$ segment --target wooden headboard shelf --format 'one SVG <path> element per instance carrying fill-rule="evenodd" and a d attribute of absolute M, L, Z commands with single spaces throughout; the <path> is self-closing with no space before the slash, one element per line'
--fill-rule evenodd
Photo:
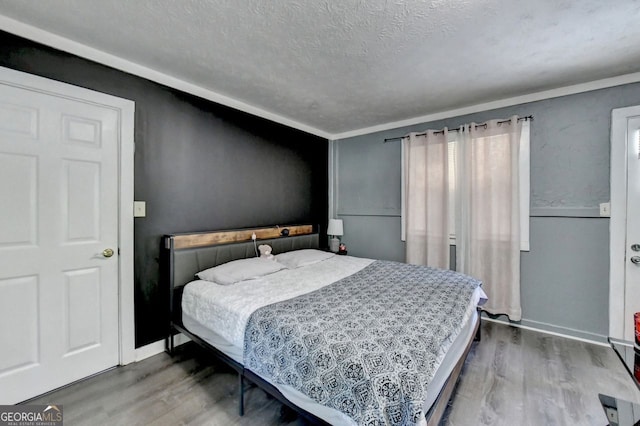
<path fill-rule="evenodd" d="M 258 240 L 265 239 L 269 239 L 281 237 L 281 233 L 284 228 L 289 230 L 289 236 L 304 235 L 313 233 L 313 225 L 294 225 L 292 226 L 255 228 L 251 229 L 231 230 L 211 232 L 173 235 L 173 243 L 175 249 L 194 248 L 208 246 L 216 244 L 221 244 L 251 241 L 254 232 Z"/>

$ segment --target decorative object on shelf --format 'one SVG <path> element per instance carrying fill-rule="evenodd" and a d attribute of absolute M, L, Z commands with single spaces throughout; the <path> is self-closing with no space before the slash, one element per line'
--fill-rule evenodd
<path fill-rule="evenodd" d="M 260 257 L 263 258 L 270 259 L 274 259 L 274 255 L 272 253 L 272 247 L 269 245 L 264 244 L 258 246 L 258 249 L 260 253 Z"/>
<path fill-rule="evenodd" d="M 346 245 L 344 243 L 340 243 L 339 245 L 338 254 L 341 255 L 347 255 L 348 252 L 347 251 Z"/>
<path fill-rule="evenodd" d="M 329 240 L 329 245 L 330 251 L 336 253 L 339 251 L 340 239 L 341 236 L 344 235 L 343 230 L 343 219 L 330 219 L 327 230 L 327 234 L 331 237 Z"/>

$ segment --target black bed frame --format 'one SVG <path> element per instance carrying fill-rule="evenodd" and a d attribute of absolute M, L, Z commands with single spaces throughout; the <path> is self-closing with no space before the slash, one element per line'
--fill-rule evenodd
<path fill-rule="evenodd" d="M 170 355 L 174 355 L 175 345 L 174 338 L 176 333 L 181 333 L 208 351 L 233 369 L 238 375 L 239 399 L 239 415 L 244 416 L 244 394 L 247 384 L 254 384 L 292 410 L 309 423 L 315 425 L 328 425 L 329 423 L 302 409 L 288 400 L 280 391 L 271 384 L 198 336 L 187 330 L 182 323 L 181 303 L 183 287 L 188 281 L 184 282 L 186 277 L 176 278 L 176 252 L 184 250 L 194 252 L 200 249 L 221 248 L 225 254 L 208 255 L 208 259 L 199 260 L 188 280 L 192 279 L 195 272 L 232 260 L 255 256 L 255 242 L 243 240 L 248 233 L 257 233 L 259 244 L 270 244 L 274 249 L 274 254 L 298 249 L 319 247 L 319 236 L 315 227 L 309 226 L 303 230 L 290 236 L 287 229 L 285 236 L 280 228 L 259 228 L 239 231 L 243 236 L 228 243 L 208 243 L 205 237 L 217 233 L 173 234 L 163 236 L 161 246 L 161 279 L 168 288 L 169 306 L 169 320 L 167 334 L 165 341 L 166 350 Z M 445 411 L 447 404 L 453 393 L 466 358 L 473 342 L 480 340 L 480 320 L 476 322 L 475 337 L 468 343 L 462 356 L 447 379 L 435 402 L 426 414 L 428 426 L 438 425 Z M 262 234 L 268 237 L 262 239 L 259 231 L 265 229 L 274 231 Z M 181 246 L 175 245 L 176 238 L 181 238 Z M 274 232 L 279 235 L 272 238 Z M 236 231 L 220 231 L 226 233 Z"/>

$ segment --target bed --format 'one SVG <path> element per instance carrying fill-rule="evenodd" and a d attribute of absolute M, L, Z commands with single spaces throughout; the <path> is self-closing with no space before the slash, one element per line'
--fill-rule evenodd
<path fill-rule="evenodd" d="M 486 298 L 479 281 L 455 272 L 332 254 L 319 250 L 319 235 L 312 225 L 295 226 L 167 235 L 163 237 L 162 263 L 169 290 L 170 323 L 168 327 L 167 350 L 173 353 L 175 333 L 181 332 L 228 364 L 239 374 L 239 414 L 243 414 L 245 385 L 252 382 L 314 424 L 439 424 L 473 341 L 479 340 L 480 320 L 477 308 Z M 277 270 L 254 274 L 252 264 L 266 265 L 256 257 L 258 244 L 270 244 L 276 261 L 269 260 L 268 269 L 278 264 Z M 251 276 L 229 285 L 217 284 L 227 279 L 226 275 L 208 276 L 210 270 L 219 273 L 238 263 L 233 272 Z"/>

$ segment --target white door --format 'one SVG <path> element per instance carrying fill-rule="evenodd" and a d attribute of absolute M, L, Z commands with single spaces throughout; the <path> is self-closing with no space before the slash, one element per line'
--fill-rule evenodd
<path fill-rule="evenodd" d="M 634 341 L 634 329 L 633 316 L 635 312 L 640 312 L 640 107 L 630 107 L 614 110 L 612 116 L 611 187 L 612 199 L 611 214 L 611 255 L 610 332 L 612 336 L 630 341 Z"/>
<path fill-rule="evenodd" d="M 119 358 L 118 322 L 118 151 L 119 119 L 117 110 L 28 88 L 0 83 L 0 342 L 0 404 L 10 404 L 22 401 L 118 364 Z M 105 249 L 112 249 L 115 255 L 109 256 Z"/>

